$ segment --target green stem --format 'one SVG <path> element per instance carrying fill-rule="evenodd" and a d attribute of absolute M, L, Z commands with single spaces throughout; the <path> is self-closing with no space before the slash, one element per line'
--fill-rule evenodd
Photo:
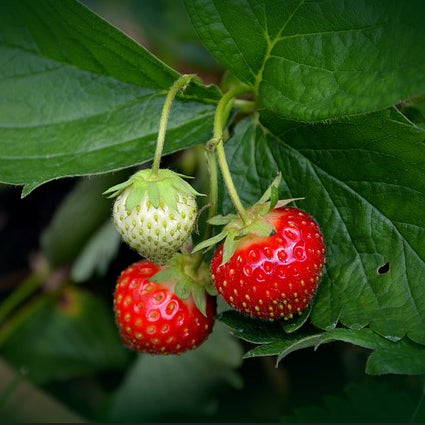
<path fill-rule="evenodd" d="M 210 204 L 209 211 L 209 219 L 215 216 L 217 212 L 218 196 L 218 176 L 217 161 L 214 152 L 208 151 L 207 156 L 209 171 L 210 180 L 209 203 Z M 212 231 L 212 225 L 207 222 L 204 239 L 205 240 L 211 237 Z"/>
<path fill-rule="evenodd" d="M 31 301 L 25 305 L 19 310 L 5 323 L 0 327 L 0 348 L 4 343 L 15 331 L 18 328 L 24 323 L 37 311 L 48 304 L 54 299 L 58 296 L 63 289 L 63 286 L 51 292 L 42 294 L 37 298 Z"/>
<path fill-rule="evenodd" d="M 11 311 L 12 311 L 27 298 L 35 292 L 43 283 L 47 277 L 47 273 L 35 273 L 30 276 L 22 283 L 18 286 L 0 306 L 0 325 Z"/>
<path fill-rule="evenodd" d="M 217 106 L 214 123 L 214 135 L 213 140 L 215 144 L 215 148 L 222 175 L 229 194 L 236 209 L 244 224 L 248 224 L 251 220 L 241 202 L 232 178 L 228 165 L 224 149 L 223 131 L 235 101 L 236 96 L 251 90 L 251 88 L 247 86 L 239 86 L 225 93 Z"/>
<path fill-rule="evenodd" d="M 154 157 L 152 169 L 152 175 L 157 177 L 162 154 L 164 145 L 167 126 L 169 116 L 172 102 L 177 94 L 180 90 L 184 90 L 189 83 L 195 76 L 194 74 L 184 74 L 179 77 L 173 84 L 168 91 L 163 107 L 160 120 L 157 142 Z"/>

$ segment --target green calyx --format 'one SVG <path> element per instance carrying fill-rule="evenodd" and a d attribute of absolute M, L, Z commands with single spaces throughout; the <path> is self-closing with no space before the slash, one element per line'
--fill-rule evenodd
<path fill-rule="evenodd" d="M 187 177 L 168 169 L 161 169 L 155 174 L 149 169 L 145 169 L 135 173 L 126 181 L 116 185 L 106 190 L 103 194 L 111 198 L 118 196 L 126 189 L 130 190 L 125 206 L 127 210 L 131 210 L 143 200 L 147 195 L 149 200 L 155 208 L 159 208 L 162 203 L 168 206 L 169 208 L 177 211 L 177 207 L 178 195 L 183 196 L 190 196 L 194 197 L 203 195 L 195 190 L 190 184 L 185 181 L 182 177 Z"/>
<path fill-rule="evenodd" d="M 185 300 L 192 296 L 194 302 L 198 309 L 206 316 L 207 294 L 212 295 L 217 295 L 216 289 L 211 281 L 209 267 L 207 263 L 203 262 L 199 265 L 199 260 L 197 255 L 184 254 L 176 253 L 170 261 L 167 266 L 150 278 L 151 281 L 160 283 L 169 282 L 175 282 L 174 292 L 180 299 Z"/>
<path fill-rule="evenodd" d="M 267 214 L 275 208 L 282 207 L 292 202 L 303 198 L 295 198 L 280 200 L 278 198 L 278 189 L 281 179 L 280 172 L 275 179 L 265 192 L 258 202 L 246 210 L 246 216 L 242 217 L 239 215 L 231 214 L 224 216 L 218 215 L 208 220 L 211 225 L 224 226 L 221 232 L 197 245 L 193 250 L 194 253 L 203 250 L 208 250 L 218 243 L 224 240 L 222 265 L 228 262 L 233 255 L 242 239 L 245 239 L 251 235 L 254 237 L 268 237 L 274 234 L 276 230 L 274 226 L 267 218 Z"/>

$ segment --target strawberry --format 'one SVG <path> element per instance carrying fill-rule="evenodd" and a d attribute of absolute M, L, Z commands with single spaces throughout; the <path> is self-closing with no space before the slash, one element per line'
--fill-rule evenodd
<path fill-rule="evenodd" d="M 113 208 L 113 221 L 123 240 L 143 257 L 161 265 L 166 264 L 176 251 L 181 247 L 191 234 L 195 226 L 197 215 L 197 207 L 195 196 L 200 194 L 196 191 L 176 173 L 167 169 L 161 169 L 154 175 L 149 168 L 136 173 L 125 182 L 110 188 L 104 193 L 116 198 Z"/>
<path fill-rule="evenodd" d="M 183 280 L 187 289 L 190 281 L 196 290 L 185 291 L 185 299 L 181 299 L 176 293 L 176 289 L 182 283 L 179 278 L 183 272 L 172 267 L 157 265 L 147 260 L 142 260 L 131 265 L 121 273 L 117 283 L 114 295 L 114 311 L 121 338 L 124 344 L 134 351 L 155 354 L 178 354 L 195 348 L 204 342 L 212 331 L 216 309 L 215 297 L 205 293 L 203 286 L 203 281 L 208 274 L 208 266 L 205 264 L 198 269 L 199 274 L 191 273 L 191 277 L 186 276 Z M 178 261 L 182 269 L 189 270 L 191 258 L 187 256 L 181 256 Z M 178 279 L 170 279 L 169 276 L 176 276 Z M 200 304 L 199 299 L 204 300 Z M 197 305 L 201 305 L 201 310 Z"/>
<path fill-rule="evenodd" d="M 238 237 L 237 232 L 242 226 L 239 219 L 234 219 L 227 227 L 227 232 L 234 233 L 230 245 L 234 245 L 223 261 L 223 251 L 229 243 L 227 241 L 216 250 L 211 261 L 211 270 L 213 282 L 219 293 L 232 307 L 245 314 L 262 319 L 273 320 L 278 318 L 291 319 L 296 314 L 301 314 L 310 304 L 318 286 L 325 260 L 325 250 L 324 239 L 319 226 L 309 214 L 295 207 L 283 207 L 279 205 L 255 220 L 250 225 L 253 230 L 257 229 L 259 220 L 266 224 L 265 228 L 275 228 L 270 232 L 246 232 Z M 254 217 L 260 207 L 256 206 L 249 213 Z"/>

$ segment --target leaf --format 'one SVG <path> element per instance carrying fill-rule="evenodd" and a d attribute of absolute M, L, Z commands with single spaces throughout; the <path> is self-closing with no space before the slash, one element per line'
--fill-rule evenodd
<path fill-rule="evenodd" d="M 59 3 L 52 0 L 21 1 L 3 0 L 0 5 L 0 139 L 2 148 L 0 154 L 0 182 L 24 186 L 24 195 L 43 183 L 61 177 L 102 173 L 124 168 L 150 160 L 153 156 L 160 116 L 166 92 L 178 76 L 176 72 L 154 57 L 145 49 L 74 0 L 64 0 Z M 215 103 L 219 93 L 215 87 L 206 88 L 194 82 L 186 92 L 173 102 L 165 146 L 164 155 L 205 141 L 210 138 Z"/>
<path fill-rule="evenodd" d="M 18 369 L 24 368 L 27 372 L 29 378 L 40 384 L 58 380 L 66 381 L 72 378 L 92 375 L 93 373 L 111 370 L 118 370 L 126 366 L 128 358 L 128 351 L 124 349 L 114 322 L 112 312 L 100 299 L 89 293 L 80 289 L 68 288 L 55 305 L 51 304 L 36 313 L 7 340 L 2 347 L 2 355 L 13 366 Z"/>
<path fill-rule="evenodd" d="M 420 0 L 412 0 L 406 3 L 395 0 L 386 1 L 384 8 L 380 0 L 348 2 L 341 0 L 314 1 L 292 0 L 186 0 L 185 4 L 198 35 L 214 56 L 240 79 L 251 86 L 257 91 L 259 102 L 262 106 L 284 117 L 304 121 L 315 121 L 374 111 L 388 107 L 408 98 L 425 92 L 425 83 L 422 77 L 425 70 L 425 52 L 422 48 L 425 3 Z"/>
<path fill-rule="evenodd" d="M 36 387 L 23 376 L 23 371 L 15 371 L 0 357 L 0 374 L 3 378 L 0 382 L 0 412 L 3 423 L 87 423 L 88 419 L 84 418 L 63 404 L 41 389 Z M 23 404 L 22 400 L 27 400 Z"/>
<path fill-rule="evenodd" d="M 63 200 L 57 209 L 51 221 L 41 235 L 40 243 L 43 252 L 54 266 L 61 265 L 71 261 L 80 256 L 81 252 L 93 235 L 104 223 L 107 219 L 111 217 L 111 201 L 102 196 L 102 192 L 109 186 L 115 182 L 123 178 L 123 173 L 118 173 L 114 175 L 109 175 L 87 178 L 81 178 Z"/>
<path fill-rule="evenodd" d="M 296 409 L 293 413 L 282 418 L 282 422 L 289 423 L 383 423 L 389 422 L 394 423 L 422 422 L 425 417 L 417 417 L 413 420 L 418 405 L 421 401 L 420 396 L 415 390 L 414 394 L 407 386 L 392 382 L 373 379 L 369 378 L 349 384 L 345 389 L 343 394 L 333 395 L 325 394 L 321 402 L 314 406 L 303 406 Z"/>
<path fill-rule="evenodd" d="M 76 282 L 82 282 L 86 281 L 94 275 L 105 275 L 111 262 L 118 252 L 121 242 L 120 236 L 110 220 L 108 220 L 96 231 L 84 247 L 72 266 L 71 273 L 71 279 Z"/>
<path fill-rule="evenodd" d="M 425 238 L 424 222 L 425 200 L 425 132 L 406 120 L 397 112 L 389 110 L 358 117 L 349 118 L 330 124 L 318 124 L 314 125 L 289 123 L 273 115 L 263 113 L 260 125 L 250 118 L 239 123 L 232 138 L 226 144 L 226 152 L 236 187 L 244 205 L 252 204 L 264 189 L 262 185 L 271 180 L 278 168 L 284 177 L 280 192 L 290 198 L 301 195 L 306 197 L 296 205 L 314 216 L 321 226 L 327 246 L 327 261 L 325 274 L 320 285 L 310 317 L 314 325 L 322 329 L 332 329 L 338 322 L 349 328 L 359 329 L 368 325 L 377 333 L 394 340 L 407 336 L 417 343 L 425 344 L 425 295 L 423 283 L 425 279 L 425 248 L 421 241 Z M 389 262 L 389 272 L 380 275 L 379 268 Z M 231 202 L 227 198 L 223 204 L 224 213 L 231 208 Z"/>
<path fill-rule="evenodd" d="M 159 422 L 168 418 L 185 418 L 185 412 L 189 412 L 192 418 L 202 414 L 213 414 L 215 407 L 216 388 L 229 385 L 240 389 L 241 384 L 239 375 L 236 370 L 241 364 L 241 347 L 234 338 L 230 337 L 222 324 L 216 322 L 213 332 L 204 344 L 195 350 L 189 351 L 178 356 L 162 356 L 140 355 L 128 372 L 124 380 L 114 395 L 112 400 L 111 407 L 103 420 L 116 422 L 129 421 L 147 422 L 152 421 Z"/>
<path fill-rule="evenodd" d="M 394 374 L 420 375 L 425 373 L 425 347 L 411 341 L 407 338 L 394 342 L 379 335 L 368 328 L 357 330 L 342 328 L 337 328 L 326 331 L 306 326 L 294 332 L 286 330 L 287 326 L 290 322 L 277 321 L 270 323 L 261 320 L 248 317 L 231 310 L 222 313 L 218 318 L 231 328 L 231 333 L 236 337 L 257 345 L 244 354 L 244 358 L 263 356 L 276 356 L 278 363 L 282 361 L 292 352 L 310 347 L 318 350 L 322 344 L 339 341 L 355 345 L 371 350 L 369 357 L 365 366 L 365 371 L 371 375 Z"/>

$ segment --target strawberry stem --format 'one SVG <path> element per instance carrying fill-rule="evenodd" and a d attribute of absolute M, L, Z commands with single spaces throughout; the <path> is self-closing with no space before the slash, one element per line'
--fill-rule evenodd
<path fill-rule="evenodd" d="M 240 199 L 233 181 L 226 158 L 224 148 L 224 140 L 223 131 L 235 101 L 236 96 L 251 91 L 251 87 L 244 85 L 233 88 L 226 93 L 225 93 L 221 99 L 217 107 L 214 122 L 214 135 L 212 141 L 215 148 L 222 175 L 230 197 L 238 213 L 244 224 L 249 224 L 250 219 Z"/>
<path fill-rule="evenodd" d="M 152 176 L 157 177 L 163 149 L 164 145 L 167 126 L 170 111 L 172 102 L 179 91 L 183 91 L 190 82 L 195 76 L 195 74 L 183 74 L 175 81 L 168 91 L 164 103 L 161 115 L 158 134 L 152 169 Z"/>

